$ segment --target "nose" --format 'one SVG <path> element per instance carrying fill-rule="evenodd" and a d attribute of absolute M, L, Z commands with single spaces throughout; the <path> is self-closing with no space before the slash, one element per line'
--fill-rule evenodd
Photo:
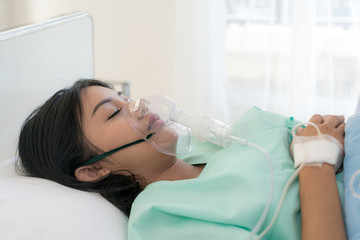
<path fill-rule="evenodd" d="M 131 113 L 131 115 L 137 119 L 139 119 L 145 116 L 148 112 L 148 107 L 147 107 L 144 99 L 138 99 L 134 101 L 129 103 L 129 109 Z"/>

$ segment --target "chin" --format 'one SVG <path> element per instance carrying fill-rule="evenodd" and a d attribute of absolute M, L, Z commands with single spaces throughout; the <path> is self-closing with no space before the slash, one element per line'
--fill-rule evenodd
<path fill-rule="evenodd" d="M 176 153 L 177 144 L 178 140 L 178 136 L 176 132 L 173 129 L 169 128 L 163 128 L 156 132 L 156 135 L 153 136 L 156 137 L 156 143 L 159 147 L 159 148 L 171 153 Z"/>

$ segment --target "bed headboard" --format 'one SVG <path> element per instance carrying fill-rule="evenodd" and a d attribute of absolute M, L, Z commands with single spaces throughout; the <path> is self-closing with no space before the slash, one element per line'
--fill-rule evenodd
<path fill-rule="evenodd" d="M 21 125 L 29 113 L 57 90 L 69 85 L 74 81 L 80 78 L 92 78 L 94 73 L 93 28 L 93 22 L 91 16 L 85 12 L 79 12 L 66 15 L 40 23 L 30 25 L 2 32 L 0 32 L 0 79 L 1 83 L 0 94 L 0 107 L 1 111 L 0 126 L 0 162 L 12 157 L 16 152 L 16 148 L 17 138 Z"/>

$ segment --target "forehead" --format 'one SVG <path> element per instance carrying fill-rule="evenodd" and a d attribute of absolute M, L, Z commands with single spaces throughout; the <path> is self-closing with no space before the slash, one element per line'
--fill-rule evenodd
<path fill-rule="evenodd" d="M 91 86 L 89 87 L 84 89 L 81 93 L 81 98 L 82 104 L 84 108 L 93 106 L 95 105 L 106 98 L 111 98 L 117 95 L 117 92 L 114 90 L 109 88 L 98 86 Z"/>

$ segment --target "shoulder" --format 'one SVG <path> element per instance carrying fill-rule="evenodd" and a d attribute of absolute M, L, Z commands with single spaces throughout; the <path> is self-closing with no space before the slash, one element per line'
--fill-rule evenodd
<path fill-rule="evenodd" d="M 275 131 L 278 130 L 291 130 L 293 126 L 295 126 L 298 122 L 292 117 L 286 116 L 268 111 L 264 111 L 257 107 L 252 107 L 241 116 L 232 126 L 236 135 L 247 139 L 271 129 Z"/>

